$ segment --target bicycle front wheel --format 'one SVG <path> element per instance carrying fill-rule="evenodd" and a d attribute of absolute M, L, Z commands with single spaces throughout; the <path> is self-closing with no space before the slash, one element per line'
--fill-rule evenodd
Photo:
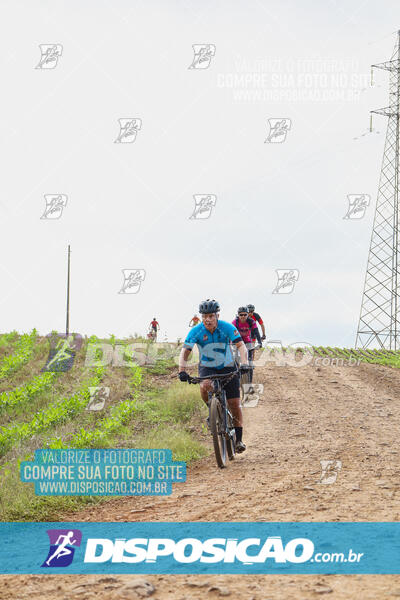
<path fill-rule="evenodd" d="M 226 465 L 227 451 L 223 420 L 223 409 L 217 397 L 213 396 L 211 400 L 210 413 L 210 427 L 213 439 L 214 450 L 217 464 L 220 468 L 224 468 Z"/>

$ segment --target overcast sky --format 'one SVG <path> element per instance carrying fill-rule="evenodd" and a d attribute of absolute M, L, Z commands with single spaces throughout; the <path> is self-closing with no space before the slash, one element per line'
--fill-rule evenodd
<path fill-rule="evenodd" d="M 1 39 L 2 109 L 0 114 L 2 166 L 0 204 L 1 224 L 1 331 L 38 329 L 42 335 L 65 327 L 67 245 L 71 243 L 71 330 L 84 334 L 127 336 L 146 332 L 149 321 L 156 315 L 161 327 L 160 339 L 184 337 L 201 300 L 214 297 L 221 303 L 221 319 L 232 321 L 238 306 L 252 302 L 266 322 L 268 339 L 336 346 L 354 346 L 386 130 L 386 117 L 374 116 L 374 131 L 368 134 L 370 110 L 388 105 L 388 72 L 375 71 L 375 87 L 370 87 L 370 64 L 390 60 L 400 24 L 398 2 L 279 0 L 164 1 L 1 1 Z M 372 200 L 361 219 L 345 219 L 350 194 L 369 194 Z M 278 283 L 276 269 L 298 269 L 299 277 L 291 294 L 272 293 Z M 145 269 L 145 277 L 137 293 L 121 293 L 124 270 Z M 208 219 L 191 218 L 197 193 L 217 197 Z M 268 142 L 269 119 L 289 119 L 290 127 L 283 142 Z M 116 143 L 120 132 L 119 119 L 141 119 L 135 141 Z M 195 44 L 213 44 L 208 68 L 191 68 Z M 66 205 L 53 218 L 43 218 L 47 196 L 58 194 Z M 41 64 L 41 44 L 56 44 L 56 61 Z"/>

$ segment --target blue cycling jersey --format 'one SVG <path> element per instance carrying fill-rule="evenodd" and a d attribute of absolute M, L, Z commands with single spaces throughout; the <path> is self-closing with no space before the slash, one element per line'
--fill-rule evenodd
<path fill-rule="evenodd" d="M 231 347 L 231 342 L 237 342 L 242 340 L 241 336 L 237 329 L 229 322 L 218 320 L 216 329 L 211 334 L 202 323 L 192 328 L 189 332 L 183 344 L 184 348 L 192 349 L 196 343 L 198 347 L 200 356 L 200 365 L 206 366 L 218 369 L 222 369 L 225 367 L 234 365 L 234 360 Z"/>

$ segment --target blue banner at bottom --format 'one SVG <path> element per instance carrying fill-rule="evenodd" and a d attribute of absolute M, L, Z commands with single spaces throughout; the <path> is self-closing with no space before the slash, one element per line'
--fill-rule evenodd
<path fill-rule="evenodd" d="M 0 574 L 7 574 L 256 574 L 400 574 L 400 523 L 384 522 L 307 523 L 291 522 L 235 522 L 133 523 L 103 523 L 72 522 L 30 523 L 0 523 Z"/>

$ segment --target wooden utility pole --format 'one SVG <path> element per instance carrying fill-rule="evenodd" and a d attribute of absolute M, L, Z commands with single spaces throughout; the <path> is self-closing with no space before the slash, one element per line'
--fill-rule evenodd
<path fill-rule="evenodd" d="M 68 245 L 68 256 L 67 277 L 67 297 L 66 318 L 66 335 L 68 339 L 69 331 L 69 305 L 70 285 L 70 253 L 71 253 L 70 249 L 70 245 Z"/>

